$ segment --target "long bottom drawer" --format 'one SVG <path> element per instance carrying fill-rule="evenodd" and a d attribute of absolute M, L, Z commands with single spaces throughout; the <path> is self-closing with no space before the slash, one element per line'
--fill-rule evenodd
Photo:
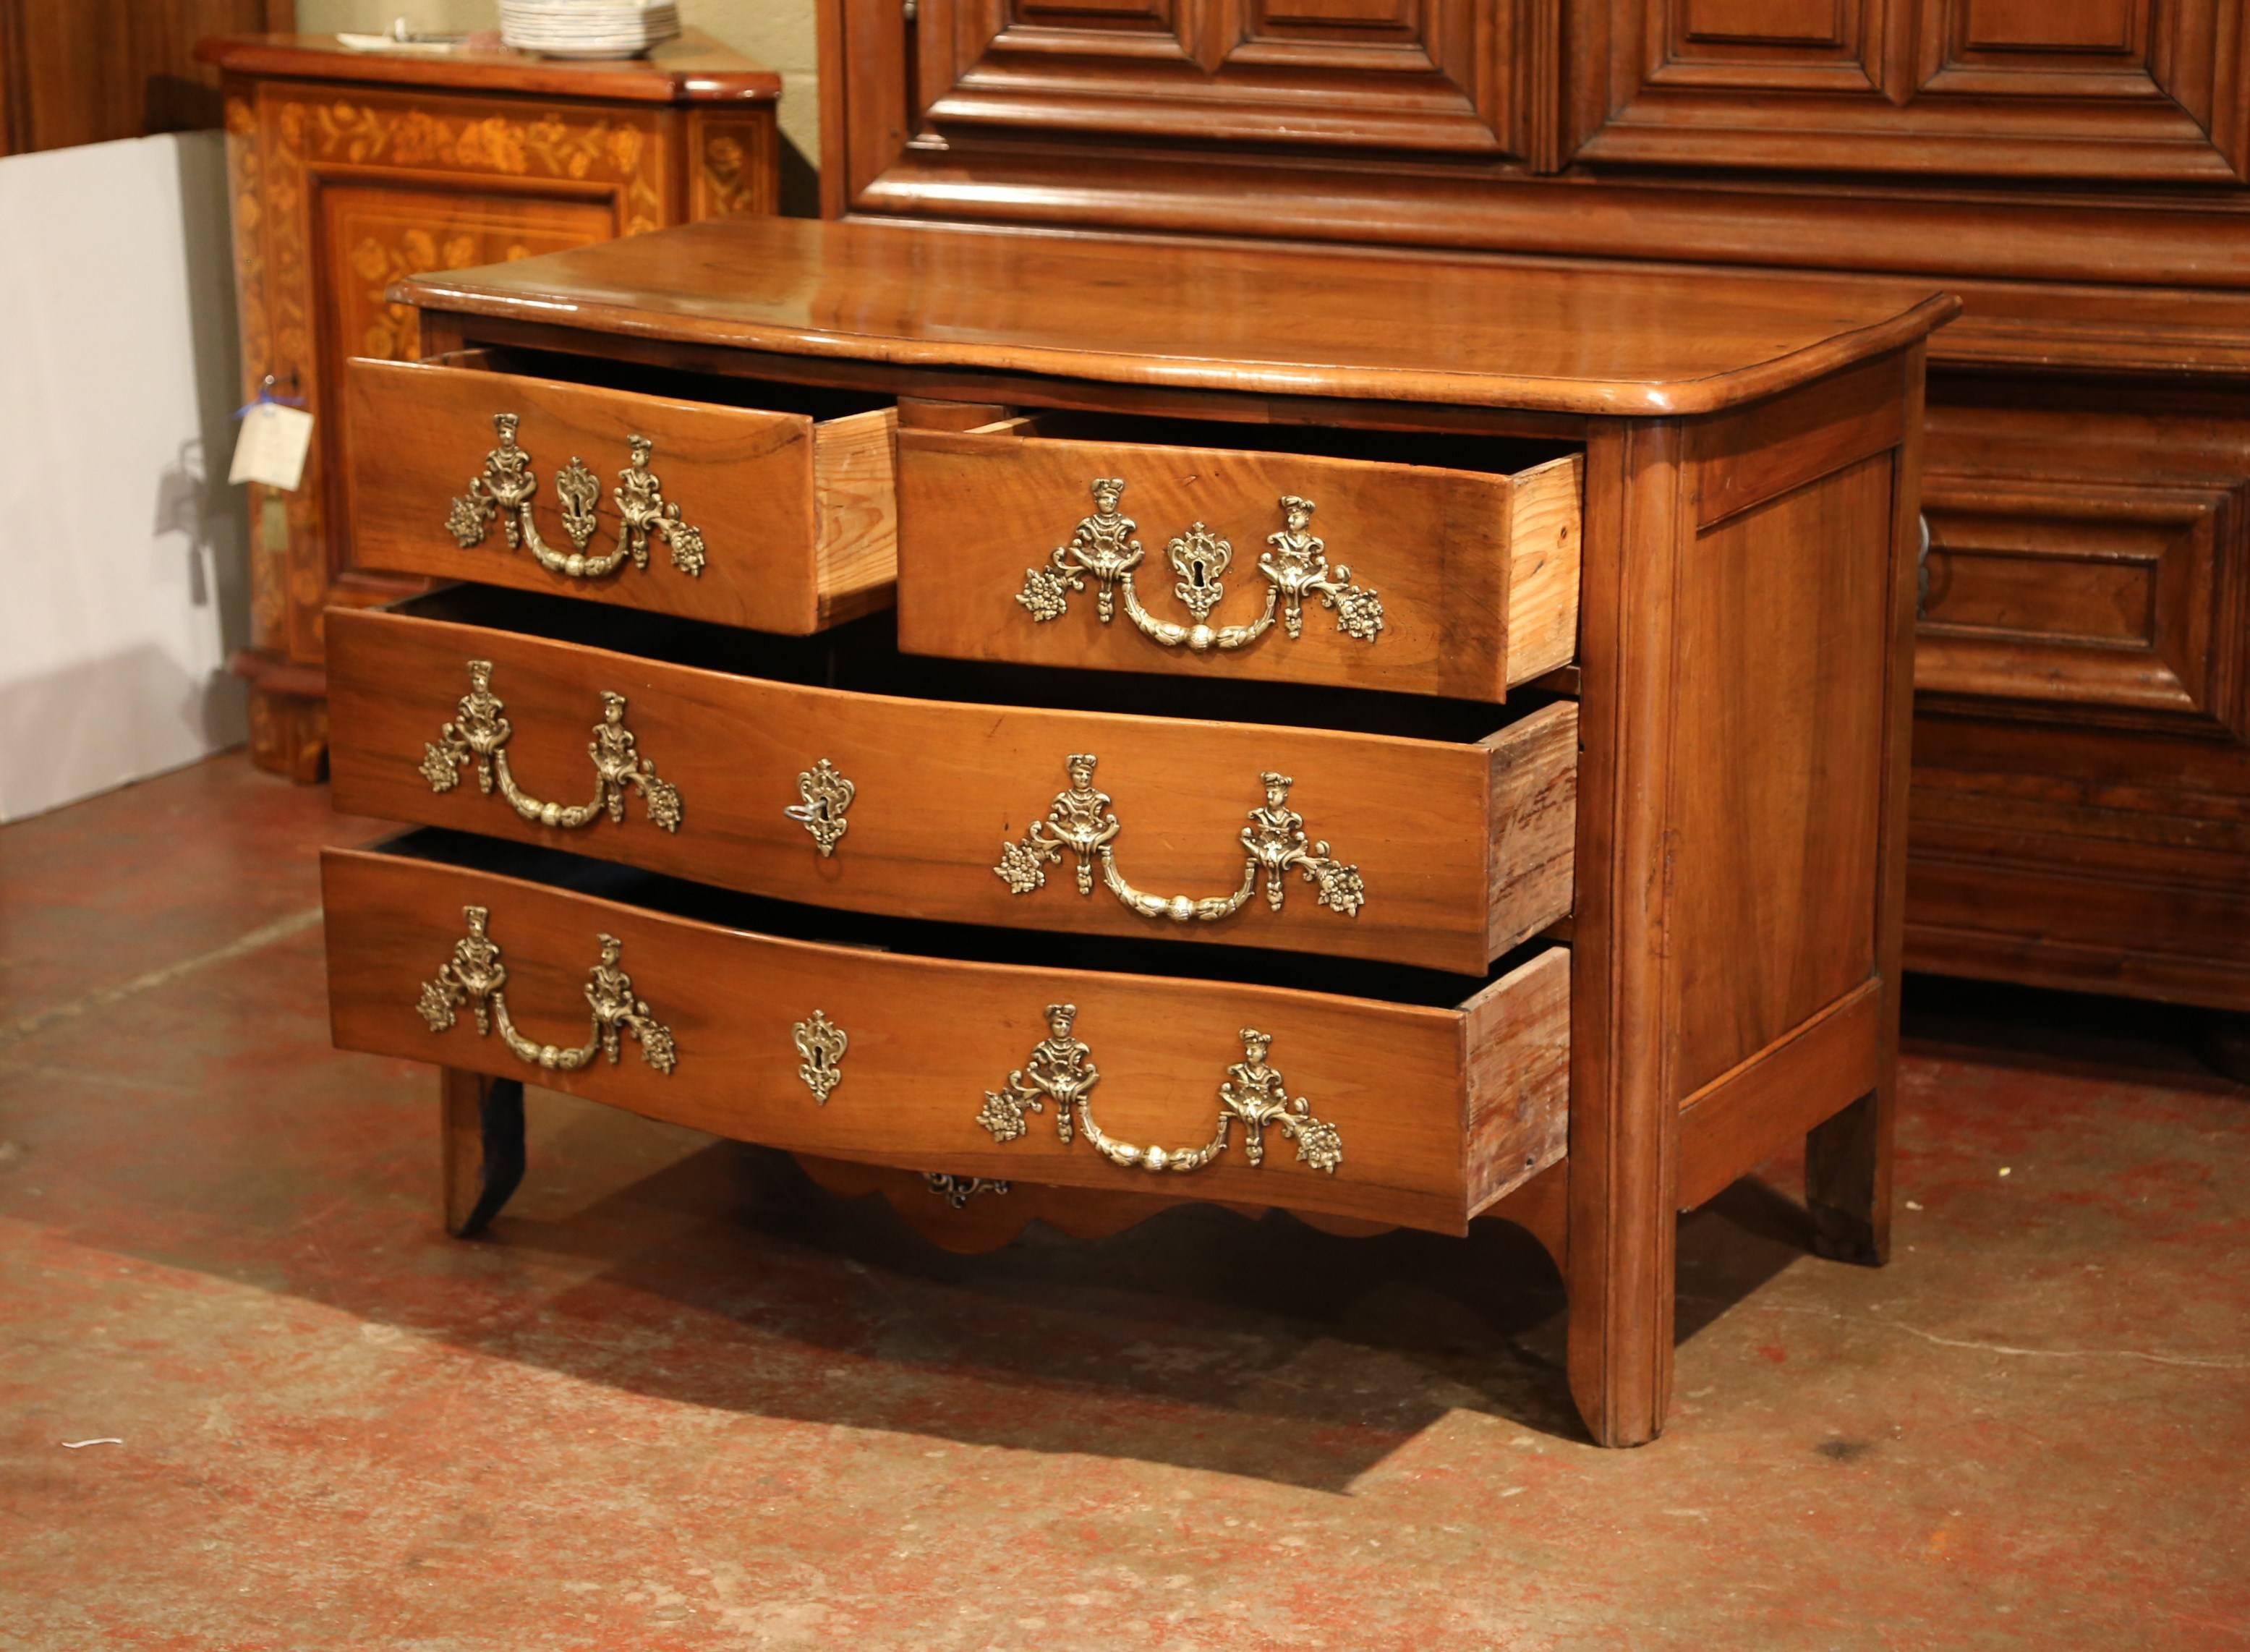
<path fill-rule="evenodd" d="M 1182 976 L 1182 951 L 866 919 L 755 900 L 568 857 L 438 833 L 418 833 L 373 851 L 328 850 L 322 861 L 333 1028 L 338 1047 L 516 1077 L 740 1140 L 894 1166 L 1085 1187 L 1131 1187 L 1320 1212 L 1457 1233 L 1476 1212 L 1563 1154 L 1567 1118 L 1570 957 L 1563 948 L 1538 950 L 1458 1005 L 1447 978 L 1415 971 L 1230 957 L 1228 979 Z M 1146 961 L 1155 953 L 1168 975 L 1088 967 L 1088 959 Z M 1309 980 L 1340 980 L 1391 995 L 1378 999 L 1308 989 Z"/>

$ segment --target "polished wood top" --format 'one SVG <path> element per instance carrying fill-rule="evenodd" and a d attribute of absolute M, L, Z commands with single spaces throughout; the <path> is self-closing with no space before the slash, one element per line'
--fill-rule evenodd
<path fill-rule="evenodd" d="M 1959 301 L 1925 285 L 1461 256 L 1418 258 L 1342 250 L 902 224 L 733 218 L 493 266 L 415 276 L 393 290 L 403 301 L 433 308 L 671 341 L 921 367 L 1032 372 L 1123 384 L 1484 405 L 1593 415 L 1694 414 L 1750 401 L 1921 338 L 1957 313 Z"/>
<path fill-rule="evenodd" d="M 701 31 L 690 29 L 638 59 L 597 60 L 554 59 L 500 47 L 444 53 L 358 51 L 344 46 L 334 34 L 273 34 L 211 37 L 197 43 L 196 56 L 229 73 L 273 78 L 327 80 L 654 103 L 776 101 L 783 87 L 779 74 L 731 51 Z"/>

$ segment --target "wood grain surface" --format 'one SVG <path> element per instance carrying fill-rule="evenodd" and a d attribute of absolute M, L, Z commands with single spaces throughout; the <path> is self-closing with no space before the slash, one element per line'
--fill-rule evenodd
<path fill-rule="evenodd" d="M 1696 1089 L 1855 989 L 1875 971 L 1877 877 L 1886 757 L 1884 677 L 1888 637 L 1894 460 L 1884 453 L 1700 533 L 1693 548 L 1700 575 L 1682 586 L 1677 720 L 1670 769 L 1673 854 L 1700 871 L 1676 882 L 1672 906 L 1679 1013 L 1674 1097 Z M 1723 761 L 1710 757 L 1711 729 L 1727 730 Z"/>
<path fill-rule="evenodd" d="M 1300 453 L 1026 437 L 1021 423 L 983 432 L 904 429 L 899 435 L 900 645 L 909 652 L 955 658 L 1334 684 L 1500 702 L 1509 686 L 1565 661 L 1576 642 L 1580 462 L 1575 455 L 1528 470 L 1524 477 Z M 1268 536 L 1282 529 L 1281 496 L 1308 497 L 1330 566 L 1349 566 L 1352 582 L 1379 593 L 1385 624 L 1372 643 L 1346 634 L 1315 598 L 1304 600 L 1301 636 L 1289 639 L 1280 622 L 1246 647 L 1222 652 L 1165 646 L 1134 628 L 1119 596 L 1113 622 L 1099 623 L 1094 580 L 1056 619 L 1038 623 L 1017 599 L 1029 568 L 1041 567 L 1094 508 L 1088 485 L 1104 476 L 1127 480 L 1119 509 L 1135 522 L 1145 556 L 1135 578 L 1141 601 L 1157 619 L 1188 624 L 1193 617 L 1175 596 L 1166 543 L 1199 522 L 1231 543 L 1233 558 L 1211 626 L 1251 624 L 1263 612 L 1269 583 L 1256 570 Z M 1509 640 L 1518 623 L 1534 643 L 1520 660 Z M 1518 565 L 1523 572 L 1522 612 L 1514 601 Z"/>
<path fill-rule="evenodd" d="M 400 287 L 402 300 L 436 310 L 545 321 L 567 311 L 574 328 L 799 355 L 949 369 L 1021 370 L 1118 383 L 1457 404 L 1595 415 L 1684 416 L 1756 400 L 1921 338 L 1957 312 L 1958 302 L 1931 289 L 1883 292 L 1817 277 L 1728 279 L 1593 265 L 1570 270 L 1470 257 L 1422 258 L 1098 235 L 995 234 L 945 227 L 772 218 L 707 223 L 600 248 L 413 278 Z"/>
<path fill-rule="evenodd" d="M 346 373 L 353 558 L 362 566 L 549 591 L 785 634 L 804 634 L 887 601 L 894 556 L 887 505 L 890 414 L 882 411 L 820 422 L 804 414 L 725 406 L 448 364 L 353 360 Z M 576 578 L 542 568 L 526 550 L 510 550 L 496 521 L 480 546 L 462 549 L 445 526 L 448 510 L 497 444 L 493 418 L 505 411 L 520 414 L 519 445 L 530 454 L 539 486 L 531 503 L 543 541 L 567 551 L 554 480 L 573 456 L 594 470 L 604 486 L 592 554 L 614 546 L 618 525 L 612 491 L 629 459 L 628 437 L 639 433 L 653 442 L 650 467 L 662 481 L 664 497 L 705 535 L 707 563 L 698 577 L 679 571 L 662 542 L 652 543 L 645 569 L 626 564 L 598 578 Z M 824 509 L 820 479 L 834 491 L 833 507 Z"/>
<path fill-rule="evenodd" d="M 338 1047 L 500 1075 L 535 1077 L 543 1085 L 740 1140 L 910 1169 L 942 1165 L 959 1173 L 1280 1206 L 1459 1234 L 1477 1204 L 1522 1179 L 1517 1169 L 1556 1129 L 1537 1109 L 1508 1130 L 1469 1131 L 1468 1025 L 1487 1030 L 1479 1056 L 1488 1072 L 1515 1047 L 1542 1073 L 1567 1048 L 1567 955 L 1550 950 L 1455 1011 L 1249 985 L 964 962 L 833 946 L 720 928 L 488 873 L 376 853 L 328 850 L 322 858 L 333 1030 Z M 1046 1005 L 1075 1003 L 1075 1032 L 1101 1074 L 1093 1097 L 1102 1128 L 1125 1140 L 1184 1147 L 1211 1137 L 1227 1065 L 1242 1060 L 1242 1026 L 1272 1034 L 1272 1065 L 1342 1137 L 1344 1160 L 1333 1176 L 1297 1162 L 1293 1146 L 1269 1128 L 1264 1166 L 1248 1165 L 1240 1138 L 1208 1169 L 1178 1178 L 1111 1165 L 1084 1141 L 1059 1142 L 1048 1109 L 1018 1141 L 997 1144 L 976 1120 L 984 1101 L 1046 1035 Z M 464 1016 L 449 1032 L 433 1033 L 415 1010 L 422 985 L 449 958 L 468 904 L 490 908 L 489 935 L 502 950 L 509 1013 L 526 1037 L 567 1047 L 587 1037 L 585 982 L 604 933 L 617 937 L 634 992 L 675 1037 L 678 1065 L 668 1075 L 643 1064 L 629 1038 L 623 1062 L 562 1074 L 528 1068 Z M 801 1080 L 790 1026 L 819 1009 L 851 1036 L 839 1084 L 822 1106 Z M 1566 1106 L 1556 1084 L 1526 1082 L 1548 1109 Z"/>
<path fill-rule="evenodd" d="M 458 50 L 443 54 L 369 52 L 347 47 L 335 35 L 279 33 L 224 36 L 201 41 L 196 56 L 228 74 L 298 79 L 437 86 L 480 93 L 661 104 L 772 105 L 783 91 L 780 75 L 728 49 L 701 31 L 689 30 L 633 59 L 564 61 L 507 49 Z"/>
<path fill-rule="evenodd" d="M 340 809 L 534 842 L 776 897 L 896 916 L 1322 952 L 1482 974 L 1489 959 L 1567 912 L 1571 895 L 1569 800 L 1575 763 L 1576 708 L 1557 703 L 1477 744 L 1218 722 L 921 700 L 812 688 L 404 613 L 337 613 L 332 626 L 330 684 L 335 729 L 333 774 Z M 1287 804 L 1335 857 L 1360 866 L 1368 899 L 1356 917 L 1320 907 L 1312 885 L 1292 872 L 1280 911 L 1260 894 L 1228 919 L 1184 923 L 1137 916 L 1101 886 L 1080 896 L 1069 856 L 1047 869 L 1046 888 L 1017 896 L 994 871 L 1004 845 L 1020 837 L 1070 783 L 1066 757 L 1088 751 L 1122 829 L 1113 846 L 1122 874 L 1149 893 L 1220 895 L 1240 885 L 1248 811 L 1265 803 L 1260 775 L 1274 770 L 1294 778 Z M 567 830 L 528 822 L 470 777 L 436 794 L 420 771 L 424 751 L 469 689 L 468 660 L 487 660 L 514 731 L 506 748 L 517 785 L 542 801 L 584 802 L 595 786 L 588 747 L 605 690 L 626 695 L 625 724 L 685 805 L 678 832 L 657 830 L 635 798 L 625 819 Z M 803 802 L 797 778 L 826 757 L 858 789 L 832 857 L 783 809 Z"/>
<path fill-rule="evenodd" d="M 1489 736 L 1482 743 L 1492 757 L 1487 952 L 1495 957 L 1550 924 L 1534 921 L 1539 912 L 1569 913 L 1574 893 L 1579 708 L 1576 703 L 1561 701 Z"/>

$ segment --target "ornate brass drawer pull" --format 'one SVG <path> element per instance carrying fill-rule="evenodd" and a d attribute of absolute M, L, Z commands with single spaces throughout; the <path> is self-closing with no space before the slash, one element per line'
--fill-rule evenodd
<path fill-rule="evenodd" d="M 1191 626 L 1159 619 L 1147 611 L 1138 597 L 1133 573 L 1144 556 L 1134 522 L 1117 508 L 1127 483 L 1121 478 L 1101 478 L 1090 483 L 1096 514 L 1081 519 L 1068 543 L 1053 549 L 1048 566 L 1030 568 L 1016 600 L 1039 623 L 1059 619 L 1066 612 L 1070 591 L 1083 591 L 1087 576 L 1097 581 L 1097 618 L 1102 625 L 1112 623 L 1115 596 L 1122 591 L 1127 616 L 1139 631 L 1163 646 L 1197 651 L 1239 649 L 1265 634 L 1279 614 L 1288 638 L 1301 635 L 1303 600 L 1309 594 L 1336 613 L 1339 632 L 1371 645 L 1384 627 L 1384 611 L 1377 591 L 1352 584 L 1349 567 L 1327 563 L 1324 542 L 1309 529 L 1315 501 L 1292 494 L 1279 499 L 1285 527 L 1268 536 L 1257 569 L 1268 583 L 1264 613 L 1251 624 L 1212 628 L 1207 619 L 1225 592 L 1223 579 L 1235 555 L 1231 543 L 1198 521 L 1167 544 L 1167 556 L 1176 577 L 1173 592 L 1194 616 Z"/>
<path fill-rule="evenodd" d="M 647 467 L 653 444 L 638 433 L 628 437 L 631 460 L 612 493 L 621 522 L 615 549 L 595 556 L 585 554 L 597 528 L 600 481 L 575 454 L 554 481 L 563 524 L 573 550 L 566 553 L 547 544 L 538 532 L 531 501 L 538 486 L 531 455 L 517 443 L 519 415 L 505 411 L 493 417 L 500 444 L 487 453 L 483 473 L 469 481 L 466 494 L 452 501 L 445 525 L 464 550 L 483 543 L 492 521 L 500 520 L 509 550 L 526 549 L 547 570 L 572 577 L 597 578 L 617 570 L 629 556 L 636 568 L 646 569 L 652 535 L 666 541 L 675 570 L 699 577 L 707 560 L 702 532 L 683 520 L 680 506 L 664 500 L 659 478 Z"/>
<path fill-rule="evenodd" d="M 473 762 L 483 794 L 497 790 L 524 819 L 552 827 L 574 829 L 590 824 L 605 812 L 613 822 L 623 823 L 626 790 L 638 791 L 650 822 L 668 832 L 678 832 L 684 814 L 679 790 L 659 778 L 653 762 L 637 752 L 636 736 L 624 725 L 625 697 L 602 690 L 603 722 L 594 726 L 588 750 L 595 770 L 595 791 L 589 803 L 568 805 L 540 801 L 521 791 L 512 776 L 505 747 L 513 732 L 501 701 L 491 691 L 492 662 L 468 660 L 471 691 L 458 702 L 455 720 L 442 724 L 438 742 L 427 743 L 420 770 L 433 792 L 449 792 L 459 782 L 462 770 Z"/>
<path fill-rule="evenodd" d="M 1198 898 L 1149 895 L 1132 886 L 1117 869 L 1114 845 L 1122 830 L 1108 794 L 1092 786 L 1096 755 L 1084 752 L 1066 758 L 1071 786 L 1054 797 L 1046 819 L 1033 821 L 1020 840 L 1005 844 L 994 872 L 1019 896 L 1044 888 L 1048 866 L 1059 863 L 1066 849 L 1073 854 L 1079 893 L 1091 895 L 1094 861 L 1099 860 L 1104 883 L 1119 901 L 1141 915 L 1178 922 L 1214 921 L 1230 916 L 1248 903 L 1262 875 L 1268 906 L 1278 912 L 1284 906 L 1287 872 L 1294 869 L 1316 888 L 1316 904 L 1355 918 L 1367 898 L 1359 867 L 1331 858 L 1328 841 L 1308 842 L 1301 816 L 1287 805 L 1293 778 L 1269 771 L 1260 777 L 1266 801 L 1248 812 L 1250 824 L 1239 834 L 1246 854 L 1243 881 L 1227 895 Z"/>
<path fill-rule="evenodd" d="M 1089 1096 L 1100 1078 L 1088 1046 L 1073 1037 L 1076 1006 L 1059 1003 L 1045 1008 L 1049 1033 L 997 1091 L 988 1091 L 977 1121 L 1000 1144 L 1014 1141 L 1026 1133 L 1026 1113 L 1044 1111 L 1046 1101 L 1055 1102 L 1057 1134 L 1066 1146 L 1073 1139 L 1073 1118 L 1092 1147 L 1118 1165 L 1152 1172 L 1185 1173 L 1203 1169 L 1228 1148 L 1233 1124 L 1245 1126 L 1245 1158 L 1253 1168 L 1263 1165 L 1265 1128 L 1273 1126 L 1296 1145 L 1298 1160 L 1332 1176 L 1343 1159 L 1337 1129 L 1311 1116 L 1306 1098 L 1290 1099 L 1282 1075 L 1266 1063 L 1272 1036 L 1252 1027 L 1240 1030 L 1244 1060 L 1229 1065 L 1218 1090 L 1219 1109 L 1216 1132 L 1207 1143 L 1182 1148 L 1138 1147 L 1107 1135 L 1091 1114 Z"/>
<path fill-rule="evenodd" d="M 623 943 L 610 935 L 599 934 L 600 957 L 583 990 L 591 1015 L 589 1039 L 583 1046 L 566 1048 L 527 1039 L 513 1025 L 503 991 L 507 977 L 499 945 L 488 937 L 487 907 L 464 907 L 468 930 L 432 979 L 423 984 L 417 1010 L 433 1033 L 443 1033 L 454 1026 L 459 1009 L 469 1009 L 480 1037 L 487 1035 L 495 1023 L 507 1047 L 522 1061 L 549 1071 L 576 1071 L 590 1064 L 599 1052 L 614 1066 L 619 1061 L 621 1033 L 631 1032 L 647 1066 L 668 1075 L 676 1065 L 676 1047 L 670 1029 L 652 1017 L 647 1004 L 635 997 L 631 977 L 618 965 Z"/>

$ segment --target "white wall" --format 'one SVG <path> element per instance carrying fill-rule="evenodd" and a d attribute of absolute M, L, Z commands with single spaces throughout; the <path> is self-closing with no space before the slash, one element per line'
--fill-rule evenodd
<path fill-rule="evenodd" d="M 0 311 L 9 321 L 0 359 L 0 819 L 17 819 L 193 760 L 245 739 L 242 686 L 224 671 L 228 652 L 248 639 L 244 501 L 226 483 L 238 380 L 223 146 L 219 134 L 198 132 L 0 158 Z"/>

